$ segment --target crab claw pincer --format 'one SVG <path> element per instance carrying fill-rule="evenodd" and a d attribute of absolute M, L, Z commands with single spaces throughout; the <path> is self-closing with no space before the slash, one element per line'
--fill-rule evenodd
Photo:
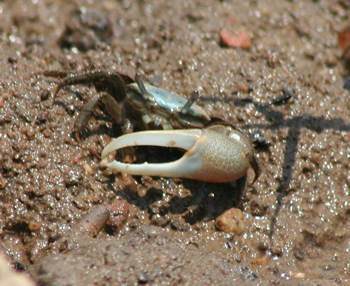
<path fill-rule="evenodd" d="M 230 137 L 209 128 L 210 129 L 159 130 L 161 131 L 145 131 L 132 133 L 121 136 L 111 142 L 106 146 L 101 155 L 102 159 L 106 157 L 109 153 L 118 149 L 131 146 L 157 146 L 179 148 L 186 150 L 185 154 L 179 159 L 173 162 L 152 164 L 153 163 L 132 164 L 124 163 L 114 160 L 106 166 L 119 172 L 124 172 L 133 175 L 144 175 L 166 177 L 178 177 L 210 182 L 230 182 L 245 176 L 250 165 L 255 169 L 256 179 L 258 175 L 254 165 L 255 159 L 250 146 L 241 142 L 241 135 Z"/>

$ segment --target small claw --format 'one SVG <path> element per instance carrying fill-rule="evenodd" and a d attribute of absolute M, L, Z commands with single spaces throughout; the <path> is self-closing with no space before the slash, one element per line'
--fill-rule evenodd
<path fill-rule="evenodd" d="M 66 76 L 72 72 L 67 71 L 63 71 L 47 70 L 48 71 L 43 71 L 33 72 L 28 75 L 30 76 L 34 76 L 41 75 L 51 77 L 56 77 L 61 78 L 68 77 Z M 52 106 L 54 105 L 55 101 L 57 95 L 60 90 L 64 85 L 61 81 L 60 83 L 58 83 L 53 94 L 53 97 Z"/>
<path fill-rule="evenodd" d="M 173 162 L 156 164 L 142 163 L 144 164 L 126 164 L 115 160 L 108 164 L 108 167 L 120 172 L 123 172 L 134 175 L 143 175 L 167 177 L 178 177 L 210 182 L 228 182 L 236 180 L 245 175 L 250 165 L 250 154 L 246 147 L 235 140 L 216 131 L 205 129 L 189 129 L 187 130 L 175 130 L 145 131 L 128 134 L 122 136 L 114 140 L 106 146 L 102 153 L 101 159 L 106 157 L 108 153 L 121 148 L 132 146 L 157 146 L 181 148 L 187 151 L 181 158 Z"/>
<path fill-rule="evenodd" d="M 62 82 L 61 82 L 57 84 L 55 90 L 53 94 L 52 106 L 54 105 L 56 97 L 57 97 L 57 95 L 64 85 L 63 86 Z"/>
<path fill-rule="evenodd" d="M 76 141 L 79 143 L 81 142 L 80 137 L 79 131 L 74 131 L 74 136 Z"/>

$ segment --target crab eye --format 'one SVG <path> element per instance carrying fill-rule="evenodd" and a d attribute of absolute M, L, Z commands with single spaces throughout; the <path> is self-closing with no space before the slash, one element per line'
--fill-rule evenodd
<path fill-rule="evenodd" d="M 199 93 L 198 90 L 195 90 L 191 95 L 191 96 L 183 107 L 182 106 L 181 113 L 183 114 L 187 114 L 191 107 L 198 98 L 199 97 Z"/>
<path fill-rule="evenodd" d="M 147 92 L 147 91 L 144 84 L 142 80 L 142 76 L 141 73 L 136 73 L 135 78 L 135 80 L 141 93 L 143 98 L 148 100 L 155 101 L 154 97 L 151 93 Z"/>

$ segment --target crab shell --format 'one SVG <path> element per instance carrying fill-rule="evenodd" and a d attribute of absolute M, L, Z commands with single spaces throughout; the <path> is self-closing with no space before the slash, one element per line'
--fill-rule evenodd
<path fill-rule="evenodd" d="M 128 85 L 128 94 L 132 102 L 148 106 L 145 110 L 149 110 L 148 115 L 149 117 L 160 118 L 165 118 L 175 126 L 187 128 L 200 128 L 210 121 L 210 117 L 205 110 L 195 103 L 192 103 L 188 110 L 184 111 L 184 107 L 189 100 L 182 97 L 177 94 L 157 87 L 146 83 L 144 86 L 147 92 L 141 92 L 140 90 L 139 83 L 133 83 Z M 147 123 L 153 119 L 147 119 L 146 115 L 144 121 Z"/>

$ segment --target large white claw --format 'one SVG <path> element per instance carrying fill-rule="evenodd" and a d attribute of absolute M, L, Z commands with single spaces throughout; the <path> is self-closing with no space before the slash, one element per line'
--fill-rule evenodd
<path fill-rule="evenodd" d="M 173 130 L 147 131 L 137 132 L 121 136 L 108 144 L 103 151 L 101 157 L 104 158 L 111 152 L 118 149 L 130 146 L 153 146 L 174 147 L 181 148 L 187 151 L 181 158 L 173 162 L 154 164 L 145 163 L 141 164 L 129 164 L 116 161 L 111 162 L 107 166 L 112 169 L 134 175 L 144 175 L 166 177 L 178 177 L 210 182 L 228 182 L 236 180 L 245 175 L 250 165 L 249 158 L 252 154 L 244 145 L 234 139 L 213 130 L 203 129 L 188 129 L 186 130 Z"/>

